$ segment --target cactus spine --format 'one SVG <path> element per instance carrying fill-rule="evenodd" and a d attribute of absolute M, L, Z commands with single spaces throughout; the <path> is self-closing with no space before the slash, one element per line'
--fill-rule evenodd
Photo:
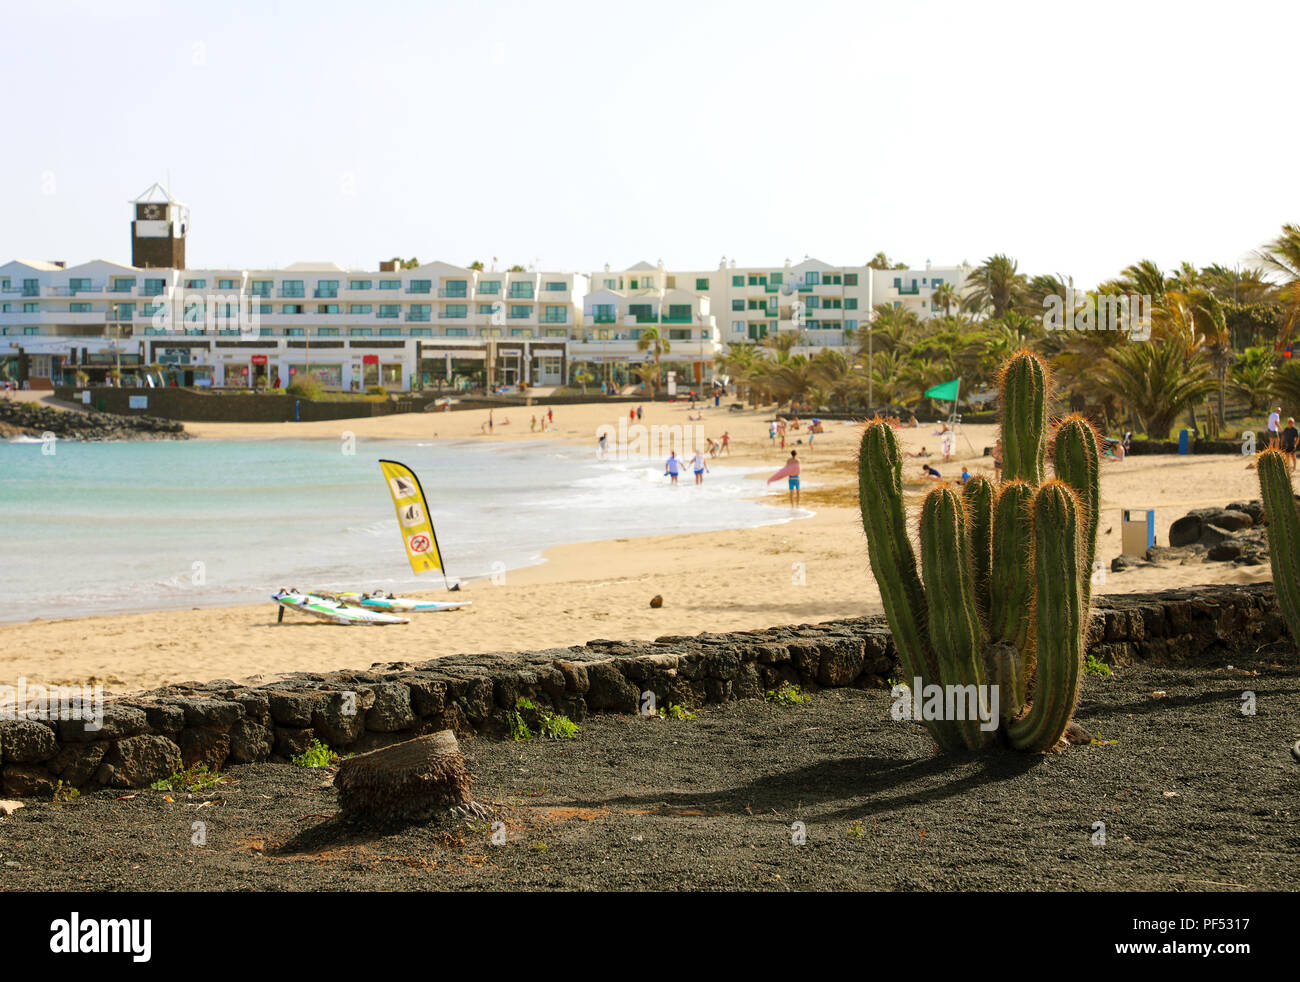
<path fill-rule="evenodd" d="M 927 684 L 998 687 L 1001 737 L 1014 748 L 1028 752 L 1050 749 L 1061 738 L 1074 710 L 1082 677 L 1091 567 L 1095 553 L 1099 471 L 1098 441 L 1090 424 L 1080 416 L 1064 420 L 1053 441 L 1055 480 L 1046 480 L 1048 378 L 1042 362 L 1030 352 L 1020 352 L 1002 370 L 1004 482 L 997 490 L 982 476 L 972 479 L 961 493 L 942 485 L 929 493 L 921 506 L 921 575 L 906 534 L 899 447 L 892 429 L 883 420 L 867 424 L 859 459 L 859 496 L 869 556 L 904 669 Z M 992 736 L 975 719 L 924 720 L 942 749 L 981 748 Z"/>
<path fill-rule="evenodd" d="M 1276 599 L 1296 645 L 1300 648 L 1300 518 L 1284 456 L 1277 449 L 1268 449 L 1259 455 L 1257 466 L 1263 504 L 1268 523 L 1267 530 Z"/>

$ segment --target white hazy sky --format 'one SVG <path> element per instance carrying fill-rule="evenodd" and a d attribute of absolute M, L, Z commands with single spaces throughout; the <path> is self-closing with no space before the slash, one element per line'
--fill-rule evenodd
<path fill-rule="evenodd" d="M 837 264 L 862 263 L 879 250 L 912 264 L 949 264 L 1007 251 L 1026 272 L 1059 272 L 1089 286 L 1144 256 L 1163 264 L 1243 261 L 1287 222 L 1300 221 L 1300 131 L 1293 114 L 1300 4 L 1249 2 L 940 3 L 936 2 L 568 2 L 199 3 L 2 1 L 5 139 L 0 157 L 0 258 L 129 261 L 129 200 L 160 179 L 192 208 L 188 265 L 257 268 L 323 258 L 366 269 L 395 254 L 465 264 L 478 258 L 584 272 L 662 259 L 670 267 L 712 269 L 723 255 L 754 266 L 813 256 Z"/>

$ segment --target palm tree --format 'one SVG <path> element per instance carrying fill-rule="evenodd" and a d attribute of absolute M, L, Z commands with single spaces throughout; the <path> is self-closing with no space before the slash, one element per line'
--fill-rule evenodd
<path fill-rule="evenodd" d="M 1286 408 L 1286 415 L 1300 415 L 1300 364 L 1292 359 L 1276 370 L 1271 382 L 1270 391 L 1276 398 L 1279 404 Z"/>
<path fill-rule="evenodd" d="M 1229 386 L 1234 393 L 1246 401 L 1252 414 L 1262 409 L 1273 388 L 1277 371 L 1272 352 L 1262 347 L 1253 347 L 1245 350 L 1231 367 Z"/>
<path fill-rule="evenodd" d="M 797 333 L 792 331 L 784 331 L 767 337 L 762 341 L 763 346 L 774 351 L 778 362 L 783 362 L 788 359 L 791 349 L 797 345 L 800 339 Z"/>
<path fill-rule="evenodd" d="M 956 288 L 952 283 L 944 282 L 933 289 L 931 296 L 931 302 L 941 307 L 945 317 L 949 315 L 952 307 L 957 305 L 959 298 Z"/>
<path fill-rule="evenodd" d="M 477 261 L 469 263 L 468 269 L 481 272 L 484 268 L 484 265 L 482 261 Z"/>
<path fill-rule="evenodd" d="M 860 331 L 858 335 L 859 354 L 867 354 L 868 342 L 872 351 L 891 351 L 905 346 L 909 338 L 917 332 L 921 322 L 915 312 L 903 307 L 894 307 L 889 304 L 879 304 L 873 307 L 868 336 L 864 338 Z"/>
<path fill-rule="evenodd" d="M 1153 305 L 1162 298 L 1167 288 L 1166 276 L 1153 261 L 1144 259 L 1124 269 L 1120 277 L 1115 283 L 1120 293 L 1134 293 L 1152 298 Z"/>
<path fill-rule="evenodd" d="M 1127 342 L 1114 347 L 1095 369 L 1099 386 L 1109 392 L 1135 415 L 1147 437 L 1165 440 L 1173 423 L 1180 413 L 1194 406 L 1216 387 L 1204 355 L 1199 352 L 1189 355 L 1176 343 Z"/>
<path fill-rule="evenodd" d="M 979 314 L 991 310 L 993 317 L 1000 317 L 1016 307 L 1025 297 L 1027 285 L 1024 275 L 1018 272 L 1018 263 L 1004 254 L 996 254 L 974 269 L 966 280 L 963 306 L 969 312 Z"/>
<path fill-rule="evenodd" d="M 657 394 L 660 377 L 660 367 L 662 355 L 671 352 L 671 345 L 667 338 L 662 336 L 658 327 L 651 326 L 642 330 L 637 340 L 637 347 L 639 351 L 652 351 L 655 367 L 655 372 L 653 380 L 653 391 Z"/>
<path fill-rule="evenodd" d="M 1300 224 L 1284 224 L 1280 235 L 1256 255 L 1264 270 L 1281 276 L 1282 282 L 1277 292 L 1283 313 L 1283 329 L 1278 339 L 1281 343 L 1289 338 L 1300 321 Z"/>
<path fill-rule="evenodd" d="M 1189 356 L 1198 352 L 1205 353 L 1218 381 L 1218 411 L 1220 427 L 1224 425 L 1227 371 L 1232 361 L 1229 335 L 1222 305 L 1215 295 L 1197 286 L 1187 291 L 1167 289 L 1154 306 L 1152 312 L 1152 338 L 1176 344 Z"/>

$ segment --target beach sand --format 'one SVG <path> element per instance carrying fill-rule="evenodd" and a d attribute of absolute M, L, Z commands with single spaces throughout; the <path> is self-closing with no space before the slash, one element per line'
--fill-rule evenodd
<path fill-rule="evenodd" d="M 856 505 L 855 454 L 861 427 L 832 421 L 809 449 L 806 429 L 791 433 L 784 451 L 767 440 L 768 412 L 715 410 L 710 403 L 703 411 L 705 433 L 714 439 L 729 431 L 733 453 L 720 463 L 756 468 L 753 494 L 787 510 L 785 482 L 763 484 L 794 448 L 803 462 L 803 506 L 815 516 L 760 528 L 566 545 L 549 550 L 542 565 L 509 571 L 500 585 L 475 580 L 458 595 L 474 606 L 451 613 L 416 615 L 408 626 L 336 627 L 290 613 L 277 625 L 275 604 L 116 615 L 0 626 L 0 683 L 103 683 L 114 693 L 188 680 L 271 678 L 286 672 L 366 668 L 377 662 L 416 661 L 458 652 L 507 651 L 574 644 L 596 638 L 651 639 L 663 635 L 763 628 L 881 612 L 879 594 L 870 572 Z M 595 447 L 597 427 L 626 417 L 628 404 L 557 405 L 553 432 L 530 433 L 530 417 L 545 412 L 525 407 L 494 411 L 494 433 L 483 434 L 487 410 L 403 415 L 319 423 L 249 424 L 187 423 L 194 436 L 206 439 L 358 439 L 358 453 L 366 441 L 385 439 L 561 440 Z M 1168 526 L 1189 509 L 1260 497 L 1251 458 L 1231 456 L 1147 456 L 1103 464 L 1099 558 L 1107 563 L 1120 552 L 1120 509 L 1155 508 L 1157 543 L 1167 544 Z M 1198 563 L 1108 573 L 1098 592 L 1150 591 L 1203 583 L 1269 581 L 1270 568 Z M 992 459 L 982 454 L 996 439 L 996 426 L 967 426 L 951 462 L 930 461 L 948 478 L 957 479 L 963 465 L 992 477 Z M 644 424 L 687 425 L 688 405 L 646 402 Z M 935 425 L 899 431 L 905 450 L 939 449 Z M 926 488 L 918 461 L 907 459 L 904 470 L 917 502 Z M 665 508 L 690 499 L 690 474 L 678 488 L 663 488 Z M 659 610 L 648 605 L 655 594 L 664 597 Z M 415 596 L 447 596 L 441 588 Z"/>

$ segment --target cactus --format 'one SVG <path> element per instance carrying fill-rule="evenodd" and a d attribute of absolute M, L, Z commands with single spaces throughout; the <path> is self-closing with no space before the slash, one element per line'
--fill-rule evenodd
<path fill-rule="evenodd" d="M 1064 419 L 1051 439 L 1054 479 L 1046 479 L 1049 379 L 1041 360 L 1026 350 L 1011 357 L 1001 372 L 1004 481 L 998 489 L 982 476 L 971 479 L 961 493 L 945 485 L 934 488 L 922 503 L 920 524 L 921 572 L 907 537 L 901 485 L 901 457 L 894 431 L 882 420 L 869 423 L 863 435 L 859 463 L 859 497 L 869 556 L 905 672 L 925 685 L 998 687 L 997 739 L 1015 749 L 1032 752 L 1055 747 L 1070 722 L 1082 678 L 1091 568 L 1095 556 L 1099 493 L 1099 449 L 1095 431 L 1083 416 Z M 942 750 L 979 749 L 995 737 L 976 720 L 925 719 L 924 723 Z"/>
<path fill-rule="evenodd" d="M 1270 556 L 1276 598 L 1294 642 L 1300 648 L 1300 512 L 1293 494 L 1291 480 L 1283 454 L 1275 449 L 1267 449 L 1259 455 L 1257 463 L 1262 499 L 1266 517 Z"/>

